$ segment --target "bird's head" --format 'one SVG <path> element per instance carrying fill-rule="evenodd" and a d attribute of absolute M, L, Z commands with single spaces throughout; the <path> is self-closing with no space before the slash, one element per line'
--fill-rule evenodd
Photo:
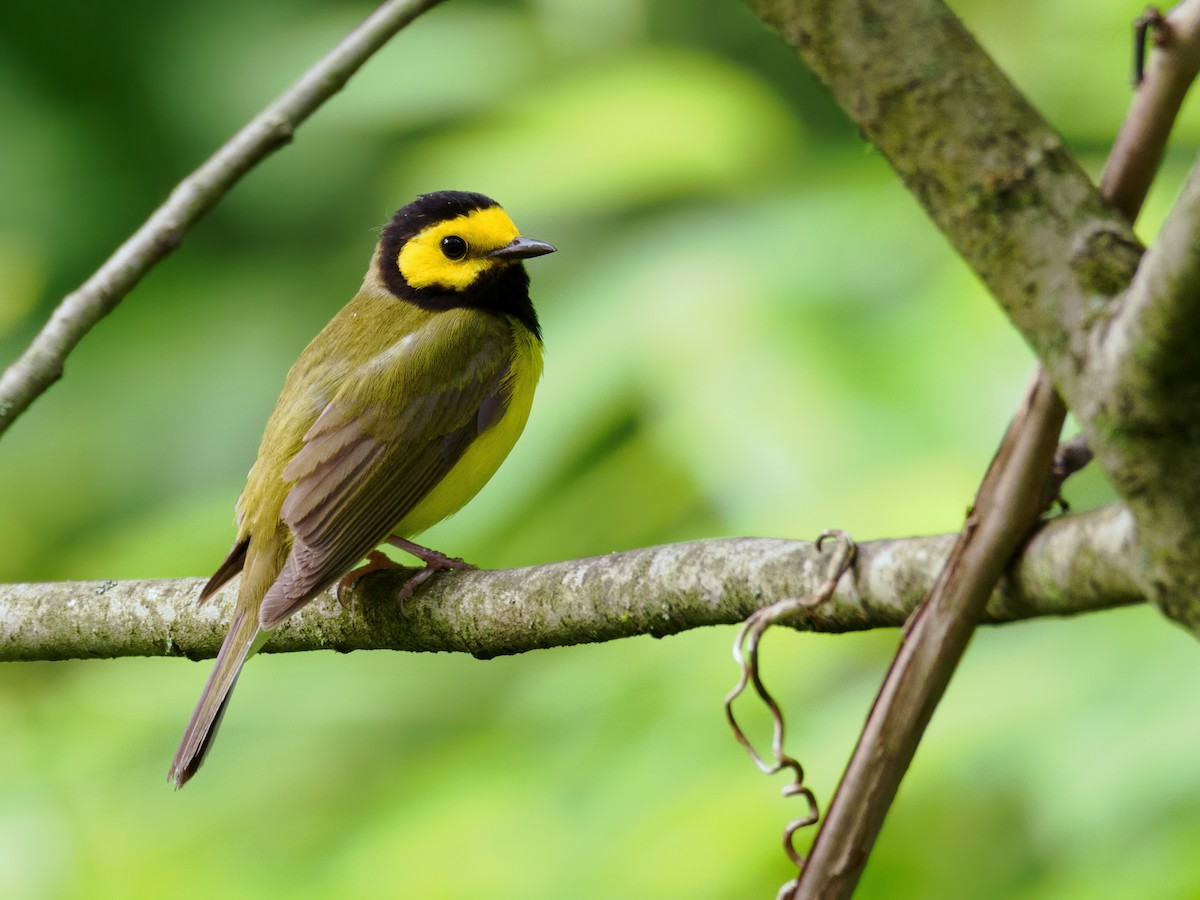
<path fill-rule="evenodd" d="M 547 243 L 522 236 L 509 216 L 495 201 L 481 194 L 455 191 L 442 191 L 423 195 L 397 212 L 382 233 L 377 264 L 384 282 L 392 293 L 408 299 L 421 300 L 433 294 L 460 294 L 483 287 L 508 269 L 521 269 L 520 260 L 554 252 L 555 248 Z"/>

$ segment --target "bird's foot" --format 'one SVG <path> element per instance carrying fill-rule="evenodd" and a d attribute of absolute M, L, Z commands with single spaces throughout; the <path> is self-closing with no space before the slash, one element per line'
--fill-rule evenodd
<path fill-rule="evenodd" d="M 395 598 L 400 613 L 404 614 L 404 603 L 418 588 L 439 571 L 452 569 L 457 570 L 472 570 L 476 567 L 460 558 L 449 557 L 441 553 L 393 535 L 386 539 L 388 543 L 414 556 L 425 563 L 425 568 L 415 573 L 402 587 Z"/>
<path fill-rule="evenodd" d="M 344 607 L 346 604 L 343 596 L 344 592 L 353 588 L 361 578 L 375 571 L 400 569 L 405 567 L 395 562 L 378 550 L 372 550 L 367 556 L 367 562 L 363 565 L 352 570 L 340 579 L 336 587 L 336 596 L 339 603 Z"/>

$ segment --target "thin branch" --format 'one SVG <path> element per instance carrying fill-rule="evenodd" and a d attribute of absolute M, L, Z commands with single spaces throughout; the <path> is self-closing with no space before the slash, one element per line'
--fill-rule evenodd
<path fill-rule="evenodd" d="M 467 652 L 484 657 L 647 634 L 660 637 L 702 626 L 739 623 L 755 610 L 782 598 L 807 594 L 825 577 L 826 563 L 810 542 L 757 538 L 700 541 L 513 570 L 446 573 L 434 579 L 406 603 L 404 616 L 397 614 L 393 599 L 404 574 L 384 571 L 364 578 L 343 609 L 331 595 L 323 595 L 278 629 L 264 649 L 268 652 L 376 649 Z M 205 608 L 194 605 L 203 579 L 0 585 L 0 661 L 137 656 L 213 657 L 223 639 L 236 587 L 226 588 Z M 1066 616 L 1140 602 L 1141 596 L 1133 578 L 1137 557 L 1130 517 L 1122 507 L 1116 506 L 1053 520 L 1032 539 L 1018 563 L 989 601 L 987 621 L 1002 622 L 1044 616 Z M 785 623 L 803 631 L 838 633 L 901 625 L 935 581 L 956 535 L 873 541 L 859 545 L 856 566 L 827 603 Z"/>
<path fill-rule="evenodd" d="M 62 301 L 26 351 L 0 376 L 0 435 L 53 383 L 61 377 L 66 357 L 93 326 L 116 307 L 150 269 L 179 245 L 184 235 L 255 165 L 290 140 L 297 127 L 341 88 L 358 69 L 398 31 L 441 0 L 388 0 L 173 190 L 168 198 L 130 238 L 79 288 Z"/>
<path fill-rule="evenodd" d="M 884 820 L 927 725 L 942 696 L 1009 558 L 1042 512 L 1042 499 L 1065 416 L 1061 400 L 1039 370 L 979 489 L 975 505 L 929 597 L 917 611 L 879 693 L 793 893 L 794 898 L 842 898 L 851 896 Z"/>
<path fill-rule="evenodd" d="M 1168 137 L 1187 93 L 1200 70 L 1200 54 L 1188 51 L 1200 41 L 1200 17 L 1196 4 L 1184 2 L 1164 16 L 1153 16 L 1148 23 L 1156 47 L 1166 52 L 1152 52 L 1148 67 L 1144 68 L 1123 126 L 1113 147 L 1101 179 L 1101 190 L 1114 206 L 1132 221 L 1141 207 L 1161 161 Z"/>

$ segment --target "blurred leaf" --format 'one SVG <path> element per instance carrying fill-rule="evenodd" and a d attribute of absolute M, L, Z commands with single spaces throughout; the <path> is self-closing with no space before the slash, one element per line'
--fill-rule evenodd
<path fill-rule="evenodd" d="M 699 54 L 663 51 L 610 58 L 551 83 L 524 90 L 485 120 L 443 133 L 418 146 L 396 171 L 394 194 L 405 197 L 431 188 L 484 186 L 495 196 L 520 198 L 522 216 L 535 217 L 552 208 L 581 216 L 613 213 L 629 206 L 702 192 L 726 190 L 735 184 L 766 184 L 772 173 L 794 163 L 799 151 L 799 129 L 774 97 L 761 84 L 736 69 Z"/>

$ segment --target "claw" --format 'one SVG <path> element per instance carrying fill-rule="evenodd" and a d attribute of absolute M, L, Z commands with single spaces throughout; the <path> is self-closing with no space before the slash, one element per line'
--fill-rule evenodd
<path fill-rule="evenodd" d="M 477 568 L 460 558 L 450 557 L 397 536 L 393 535 L 385 539 L 388 543 L 425 562 L 425 567 L 408 579 L 397 594 L 396 601 L 399 612 L 404 614 L 404 603 L 418 588 L 439 571 L 452 569 L 457 570 L 471 570 Z"/>
<path fill-rule="evenodd" d="M 336 597 L 339 603 L 344 607 L 346 603 L 343 597 L 343 592 L 353 588 L 361 578 L 375 571 L 396 569 L 405 567 L 393 561 L 380 551 L 372 550 L 367 557 L 367 562 L 363 565 L 352 570 L 339 581 L 336 587 Z"/>

